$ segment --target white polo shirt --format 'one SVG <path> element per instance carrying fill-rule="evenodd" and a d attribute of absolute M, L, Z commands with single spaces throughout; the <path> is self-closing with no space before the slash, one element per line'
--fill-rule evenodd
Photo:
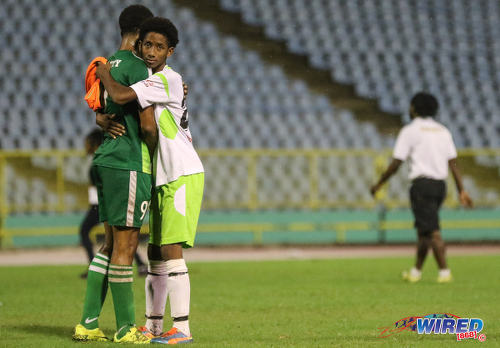
<path fill-rule="evenodd" d="M 202 163 L 192 144 L 192 138 L 188 126 L 188 112 L 185 104 L 182 79 L 181 75 L 176 72 L 166 65 L 163 70 L 151 76 L 147 79 L 136 83 L 130 86 L 136 93 L 138 101 L 143 109 L 154 104 L 155 117 L 158 128 L 158 144 L 153 161 L 153 174 L 155 178 L 155 185 L 159 186 L 167 184 L 176 180 L 180 177 L 205 172 Z"/>
<path fill-rule="evenodd" d="M 410 170 L 409 177 L 412 180 L 419 177 L 424 177 L 439 180 L 443 180 L 447 178 L 448 174 L 448 161 L 457 157 L 456 149 L 451 134 L 447 128 L 430 117 L 423 118 L 418 116 L 409 124 L 403 127 L 398 135 L 394 149 L 393 158 L 403 161 L 409 159 Z"/>

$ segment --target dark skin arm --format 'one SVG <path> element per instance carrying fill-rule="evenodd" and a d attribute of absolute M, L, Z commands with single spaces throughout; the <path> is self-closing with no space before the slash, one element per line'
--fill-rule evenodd
<path fill-rule="evenodd" d="M 460 173 L 458 169 L 456 158 L 448 160 L 448 163 L 454 179 L 459 196 L 460 203 L 465 207 L 469 208 L 473 207 L 473 203 L 472 200 L 466 191 L 464 190 Z"/>
<path fill-rule="evenodd" d="M 116 115 L 104 114 L 96 111 L 96 124 L 104 131 L 111 135 L 115 139 L 119 136 L 124 135 L 126 130 L 123 125 L 117 122 L 113 121 L 114 116 Z"/>
<path fill-rule="evenodd" d="M 106 90 L 114 102 L 121 105 L 125 104 L 134 100 L 138 97 L 132 88 L 120 84 L 113 79 L 110 73 L 110 65 L 109 64 L 98 64 L 96 74 L 101 80 Z M 157 138 L 158 134 L 154 114 L 154 109 L 152 105 L 139 112 L 140 119 L 141 133 L 150 153 L 151 159 L 157 144 Z"/>
<path fill-rule="evenodd" d="M 402 161 L 394 158 L 386 170 L 381 176 L 377 183 L 370 188 L 370 191 L 373 197 L 376 193 L 382 186 L 393 174 L 397 172 L 402 163 Z"/>
<path fill-rule="evenodd" d="M 96 77 L 100 78 L 106 90 L 111 97 L 114 102 L 121 105 L 125 104 L 136 99 L 137 97 L 135 91 L 131 88 L 120 84 L 113 79 L 110 73 L 110 69 L 111 67 L 109 63 L 105 64 L 97 63 Z M 188 91 L 188 85 L 183 82 L 183 87 L 184 97 L 187 97 Z"/>
<path fill-rule="evenodd" d="M 105 64 L 97 63 L 96 76 L 100 79 L 103 84 L 105 89 L 108 93 L 111 98 L 116 104 L 123 105 L 136 99 L 137 97 L 136 93 L 132 88 L 122 85 L 114 80 L 110 73 L 110 69 L 111 67 L 109 63 Z"/>
<path fill-rule="evenodd" d="M 142 137 L 147 146 L 149 151 L 150 157 L 152 159 L 157 145 L 158 139 L 158 134 L 153 105 L 139 111 L 140 123 Z"/>

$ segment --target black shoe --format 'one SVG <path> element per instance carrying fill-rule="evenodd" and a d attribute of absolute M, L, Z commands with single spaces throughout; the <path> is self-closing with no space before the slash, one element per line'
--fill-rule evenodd
<path fill-rule="evenodd" d="M 82 279 L 86 279 L 88 275 L 88 271 L 83 272 L 85 273 L 80 274 L 80 278 Z"/>

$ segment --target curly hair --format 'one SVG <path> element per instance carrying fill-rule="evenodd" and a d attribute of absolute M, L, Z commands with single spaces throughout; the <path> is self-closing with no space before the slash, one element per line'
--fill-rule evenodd
<path fill-rule="evenodd" d="M 149 32 L 153 32 L 158 33 L 164 35 L 167 40 L 168 47 L 176 47 L 179 41 L 178 37 L 178 33 L 177 29 L 173 23 L 168 19 L 160 17 L 152 17 L 154 18 L 147 19 L 140 27 L 139 41 L 143 41 L 145 37 Z"/>
<path fill-rule="evenodd" d="M 411 100 L 411 104 L 413 107 L 415 112 L 420 116 L 427 116 L 434 117 L 437 113 L 439 106 L 437 99 L 431 94 L 424 92 L 420 92 L 415 94 Z"/>

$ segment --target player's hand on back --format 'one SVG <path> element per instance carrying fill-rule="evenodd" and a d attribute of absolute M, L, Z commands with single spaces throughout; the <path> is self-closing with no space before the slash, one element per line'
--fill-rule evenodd
<path fill-rule="evenodd" d="M 123 125 L 113 120 L 116 114 L 110 114 L 96 113 L 96 124 L 109 134 L 115 139 L 119 136 L 124 135 L 126 130 Z"/>
<path fill-rule="evenodd" d="M 183 83 L 183 88 L 184 98 L 186 98 L 188 94 L 188 85 L 185 83 Z"/>
<path fill-rule="evenodd" d="M 460 192 L 459 196 L 460 202 L 464 207 L 468 208 L 472 208 L 473 206 L 473 201 L 465 190 L 464 190 Z"/>

